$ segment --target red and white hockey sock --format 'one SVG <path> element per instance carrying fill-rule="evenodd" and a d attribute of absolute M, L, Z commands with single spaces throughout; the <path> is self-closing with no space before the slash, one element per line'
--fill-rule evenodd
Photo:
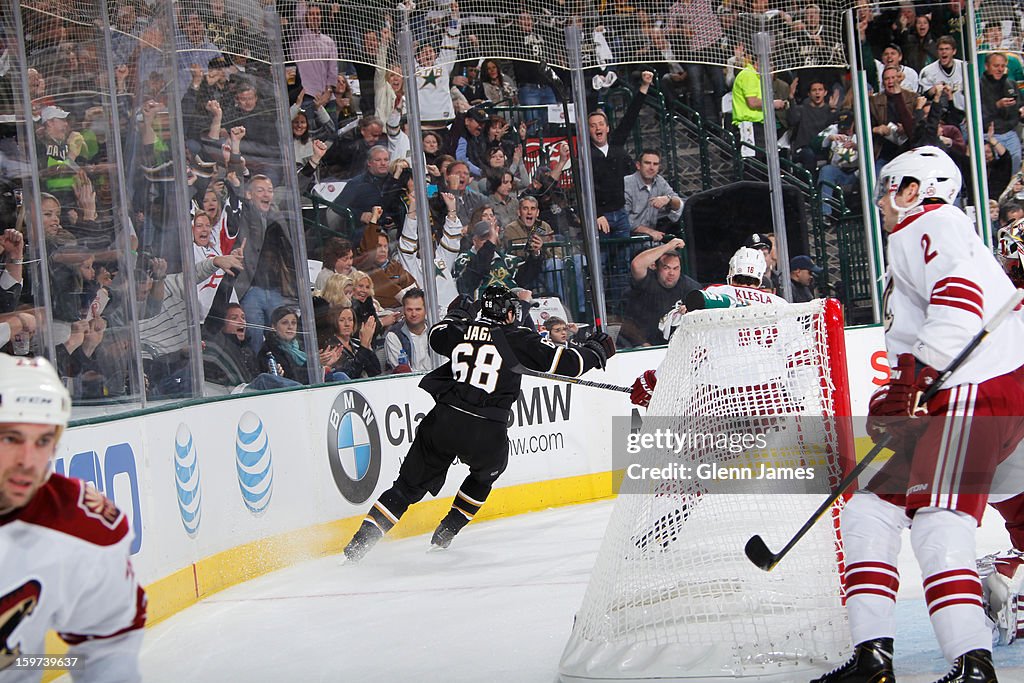
<path fill-rule="evenodd" d="M 982 586 L 976 570 L 975 543 L 976 520 L 968 514 L 941 508 L 921 508 L 915 515 L 911 530 L 911 540 L 915 555 L 922 571 L 925 595 L 932 624 L 944 656 L 951 662 L 961 654 L 974 649 L 992 650 L 992 635 L 983 607 Z"/>
<path fill-rule="evenodd" d="M 854 645 L 877 638 L 892 638 L 895 634 L 894 608 L 899 582 L 897 564 L 902 532 L 910 522 L 902 509 L 868 492 L 857 492 L 841 512 L 841 525 L 846 563 L 844 578 L 846 590 L 846 602 Z"/>

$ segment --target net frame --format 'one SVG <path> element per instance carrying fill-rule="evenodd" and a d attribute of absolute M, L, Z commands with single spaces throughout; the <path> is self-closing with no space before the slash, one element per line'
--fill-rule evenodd
<path fill-rule="evenodd" d="M 771 493 L 758 481 L 626 481 L 617 500 L 585 596 L 561 660 L 560 674 L 563 681 L 624 680 L 719 680 L 793 681 L 834 668 L 848 656 L 850 642 L 841 584 L 843 558 L 837 504 L 828 523 L 820 523 L 785 562 L 768 574 L 748 563 L 742 549 L 747 538 L 758 532 L 770 543 L 782 544 L 822 498 L 773 485 Z M 741 428 L 755 416 L 762 420 L 790 416 L 767 449 L 776 465 L 794 461 L 813 464 L 826 472 L 831 487 L 852 463 L 852 440 L 847 421 L 835 418 L 850 413 L 842 332 L 842 314 L 836 301 L 805 304 L 706 311 L 688 315 L 687 325 L 673 336 L 648 414 L 678 416 L 657 427 L 714 431 Z M 633 460 L 643 465 L 664 466 L 663 454 L 649 454 Z M 752 345 L 722 342 L 742 331 L 760 352 L 752 354 Z M 766 381 L 773 373 L 787 376 L 787 390 Z M 703 346 L 696 336 L 710 331 L 718 344 Z M 708 411 L 694 411 L 692 398 L 714 406 Z M 748 361 L 728 371 L 739 349 Z M 815 443 L 826 447 L 809 456 L 804 450 Z M 760 383 L 762 396 L 751 397 L 749 391 Z M 715 390 L 707 390 L 707 376 L 715 377 Z M 793 401 L 779 400 L 789 390 Z"/>

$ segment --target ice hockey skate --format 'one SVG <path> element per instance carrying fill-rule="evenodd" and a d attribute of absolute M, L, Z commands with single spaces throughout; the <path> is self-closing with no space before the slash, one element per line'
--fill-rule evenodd
<path fill-rule="evenodd" d="M 343 560 L 339 563 L 342 565 L 359 563 L 384 535 L 377 526 L 367 521 L 363 521 L 360 527 L 345 548 L 343 552 Z"/>
<path fill-rule="evenodd" d="M 452 541 L 460 529 L 450 523 L 449 514 L 439 524 L 432 536 L 430 550 L 432 552 L 447 550 Z"/>
<path fill-rule="evenodd" d="M 990 651 L 978 649 L 967 652 L 956 659 L 950 672 L 935 683 L 997 683 L 997 680 Z"/>
<path fill-rule="evenodd" d="M 893 638 L 878 638 L 857 645 L 853 656 L 846 664 L 815 680 L 811 683 L 895 683 L 896 679 L 892 668 L 893 650 Z"/>

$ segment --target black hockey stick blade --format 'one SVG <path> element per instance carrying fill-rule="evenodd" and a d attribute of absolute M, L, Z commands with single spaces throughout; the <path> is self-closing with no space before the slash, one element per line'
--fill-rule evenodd
<path fill-rule="evenodd" d="M 770 550 L 759 534 L 755 535 L 748 539 L 744 549 L 745 554 L 752 563 L 759 568 L 765 571 L 771 571 L 781 558 Z"/>
<path fill-rule="evenodd" d="M 834 491 L 829 495 L 781 550 L 777 553 L 773 553 L 759 535 L 752 536 L 745 545 L 744 552 L 750 561 L 764 571 L 771 571 L 810 530 L 817 522 L 832 506 L 856 481 L 860 475 L 877 456 L 891 441 L 893 437 L 889 434 L 885 434 L 838 485 Z"/>

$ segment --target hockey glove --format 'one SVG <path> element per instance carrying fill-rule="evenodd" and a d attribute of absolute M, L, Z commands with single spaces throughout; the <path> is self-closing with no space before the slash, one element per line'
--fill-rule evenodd
<path fill-rule="evenodd" d="M 471 320 L 476 317 L 475 303 L 468 295 L 459 295 L 449 306 L 446 317 L 449 320 L 457 322 Z"/>
<path fill-rule="evenodd" d="M 631 402 L 636 405 L 643 407 L 648 407 L 654 390 L 657 383 L 657 378 L 654 370 L 647 370 L 633 382 L 631 396 Z"/>
<path fill-rule="evenodd" d="M 934 368 L 920 364 L 912 354 L 906 353 L 898 355 L 896 367 L 892 369 L 887 393 L 869 409 L 869 416 L 891 416 L 920 417 L 928 414 L 927 406 L 920 406 L 919 401 L 922 393 L 927 390 L 938 377 L 938 373 Z"/>
<path fill-rule="evenodd" d="M 896 366 L 891 371 L 889 383 L 879 388 L 870 399 L 867 425 L 869 433 L 875 441 L 884 433 L 891 433 L 894 439 L 893 446 L 904 445 L 896 442 L 906 442 L 907 438 L 916 435 L 922 425 L 911 423 L 909 419 L 928 415 L 928 408 L 919 404 L 922 393 L 928 389 L 938 376 L 938 372 L 930 366 L 921 366 L 913 354 L 905 353 L 898 356 Z"/>
<path fill-rule="evenodd" d="M 610 336 L 605 333 L 598 331 L 593 334 L 583 343 L 583 347 L 591 350 L 598 356 L 600 369 L 604 369 L 608 359 L 615 355 L 616 350 L 614 340 Z"/>

